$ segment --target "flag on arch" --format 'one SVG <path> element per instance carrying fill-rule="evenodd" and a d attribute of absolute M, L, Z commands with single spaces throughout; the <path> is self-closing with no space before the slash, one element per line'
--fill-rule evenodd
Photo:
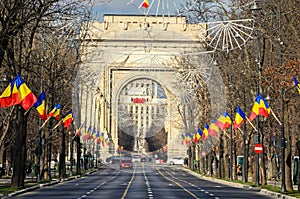
<path fill-rule="evenodd" d="M 244 113 L 238 105 L 236 115 L 235 114 L 234 127 L 233 125 L 234 130 L 235 130 L 240 127 L 243 122 L 245 122 L 245 119 L 246 117 Z"/>
<path fill-rule="evenodd" d="M 73 110 L 69 111 L 65 117 L 63 118 L 62 123 L 64 126 L 64 128 L 69 128 L 72 123 L 73 119 L 73 115 L 72 111 Z"/>
<path fill-rule="evenodd" d="M 45 105 L 46 96 L 45 92 L 42 92 L 38 98 L 36 104 L 35 102 L 34 106 L 36 109 L 40 118 L 45 121 L 47 120 L 47 115 Z"/>
<path fill-rule="evenodd" d="M 293 78 L 294 82 L 299 94 L 300 94 L 300 85 L 298 81 L 294 75 Z"/>
<path fill-rule="evenodd" d="M 221 129 L 222 130 L 228 129 L 231 126 L 232 122 L 230 117 L 228 113 L 226 112 L 225 112 L 216 120 L 215 125 Z"/>
<path fill-rule="evenodd" d="M 268 103 L 267 102 L 262 95 L 263 94 L 258 94 L 256 97 L 255 101 L 253 105 L 252 110 L 249 117 L 249 120 L 252 121 L 257 117 L 255 116 L 263 116 L 267 118 L 268 118 L 271 110 Z"/>
<path fill-rule="evenodd" d="M 1 95 L 0 98 L 0 108 L 12 106 L 19 104 L 25 110 L 27 110 L 34 105 L 37 101 L 37 99 L 33 92 L 28 88 L 24 81 L 20 76 L 21 75 L 17 75 L 8 86 Z"/>
<path fill-rule="evenodd" d="M 141 7 L 148 8 L 149 6 L 149 1 L 148 0 L 144 0 L 141 5 Z"/>

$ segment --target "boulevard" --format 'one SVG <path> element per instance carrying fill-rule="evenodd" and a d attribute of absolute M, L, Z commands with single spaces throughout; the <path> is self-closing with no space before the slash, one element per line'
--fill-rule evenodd
<path fill-rule="evenodd" d="M 271 197 L 249 189 L 233 187 L 228 184 L 215 182 L 201 178 L 191 174 L 184 168 L 178 165 L 172 166 L 161 164 L 156 164 L 148 162 L 139 162 L 134 164 L 134 169 L 118 169 L 119 164 L 109 164 L 104 166 L 98 171 L 82 177 L 50 186 L 46 186 L 39 189 L 22 194 L 5 198 L 14 198 L 33 199 L 37 198 L 58 199 L 104 198 L 123 199 L 127 198 L 134 199 L 148 198 L 150 199 L 157 198 L 161 199 L 188 198 L 203 199 L 240 198 L 246 199 L 247 198 L 266 199 Z"/>

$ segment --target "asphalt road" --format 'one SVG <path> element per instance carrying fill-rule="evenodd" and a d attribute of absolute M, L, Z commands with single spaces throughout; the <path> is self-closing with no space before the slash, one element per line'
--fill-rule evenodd
<path fill-rule="evenodd" d="M 111 167 L 104 168 L 87 176 L 46 187 L 19 195 L 12 197 L 14 198 L 39 199 L 43 198 L 52 199 L 81 199 L 85 198 L 92 199 L 100 198 L 115 199 L 155 199 L 173 199 L 177 198 L 184 199 L 219 199 L 223 198 L 234 199 L 251 199 L 267 199 L 272 197 L 248 189 L 232 187 L 225 183 L 219 183 L 202 179 L 188 173 L 178 166 L 158 165 L 151 163 L 136 163 L 133 170 L 119 170 L 118 165 L 114 165 Z"/>

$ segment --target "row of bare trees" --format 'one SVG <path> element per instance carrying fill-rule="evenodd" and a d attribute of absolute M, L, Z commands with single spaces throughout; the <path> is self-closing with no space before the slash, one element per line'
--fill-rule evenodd
<path fill-rule="evenodd" d="M 65 115 L 72 107 L 72 78 L 76 74 L 78 66 L 80 62 L 80 49 L 81 41 L 84 36 L 85 25 L 91 18 L 91 1 L 70 0 L 33 0 L 29 1 L 17 0 L 0 1 L 0 56 L 1 84 L 2 91 L 18 73 L 37 97 L 44 90 L 48 99 L 46 101 L 48 111 L 53 108 L 55 103 L 62 103 L 61 117 Z M 15 188 L 19 188 L 24 186 L 25 171 L 25 166 L 27 159 L 27 154 L 34 153 L 34 146 L 38 137 L 39 119 L 35 110 L 33 109 L 25 113 L 23 109 L 19 106 L 0 109 L 1 133 L 0 131 L 1 139 L 0 141 L 1 153 L 0 159 L 3 166 L 7 161 L 12 169 L 12 181 L 11 186 Z M 43 147 L 43 155 L 41 168 L 46 168 L 48 155 L 52 153 L 58 153 L 59 136 L 62 129 L 53 132 L 53 136 L 51 138 L 51 126 L 41 133 L 46 143 Z M 43 176 L 46 169 L 41 170 Z M 54 121 L 50 121 L 50 124 L 54 125 Z"/>
<path fill-rule="evenodd" d="M 281 126 L 277 120 L 271 114 L 269 119 L 261 119 L 259 127 L 259 131 L 264 148 L 264 153 L 260 157 L 260 180 L 261 184 L 265 184 L 280 171 L 281 162 L 285 161 L 286 177 L 286 187 L 288 191 L 292 190 L 293 176 L 293 157 L 299 155 L 299 150 L 296 146 L 299 140 L 299 132 L 300 128 L 299 115 L 300 104 L 299 101 L 300 95 L 298 94 L 293 81 L 293 74 L 300 80 L 300 60 L 299 35 L 300 31 L 298 22 L 300 15 L 299 1 L 288 0 L 284 2 L 280 0 L 268 1 L 257 1 L 258 5 L 262 9 L 254 16 L 250 9 L 253 4 L 246 1 L 207 1 L 203 2 L 191 12 L 189 19 L 192 23 L 207 22 L 214 20 L 227 20 L 246 19 L 255 17 L 255 25 L 253 31 L 252 40 L 247 41 L 242 49 L 233 50 L 228 52 L 217 51 L 214 53 L 217 64 L 222 75 L 222 80 L 225 84 L 228 104 L 225 109 L 231 116 L 234 119 L 236 108 L 239 105 L 249 116 L 258 88 L 260 93 L 265 97 L 269 96 L 271 100 L 268 102 L 272 110 L 279 120 L 284 122 L 284 133 L 287 140 L 287 146 L 285 150 L 285 159 L 281 160 L 280 148 Z M 237 155 L 243 155 L 243 151 L 238 149 L 243 149 L 243 134 L 236 130 L 233 134 L 233 140 L 223 134 L 219 139 L 222 144 L 212 145 L 211 150 L 206 159 L 201 158 L 202 166 L 211 154 L 216 155 L 222 153 L 218 157 L 221 162 L 222 168 L 219 168 L 219 177 L 226 178 L 230 178 L 229 173 L 230 141 L 233 141 L 233 166 L 233 179 L 237 178 L 236 159 Z M 209 96 L 203 94 L 207 88 L 204 81 L 198 81 L 194 83 L 200 84 L 197 90 L 197 95 L 199 99 L 199 106 L 203 108 L 198 126 L 202 128 L 213 119 L 216 119 L 221 113 L 213 113 Z M 252 176 L 253 183 L 255 181 L 255 156 L 253 151 L 255 130 L 247 123 L 246 130 L 246 138 L 247 164 L 246 175 Z M 281 106 L 281 91 L 284 91 L 284 113 Z M 275 155 L 278 155 L 279 161 L 276 168 L 273 166 L 275 161 Z M 185 68 L 186 72 L 191 68 Z M 256 29 L 258 34 L 255 35 Z M 200 140 L 200 145 L 203 144 Z M 232 4 L 226 4 L 224 2 Z"/>

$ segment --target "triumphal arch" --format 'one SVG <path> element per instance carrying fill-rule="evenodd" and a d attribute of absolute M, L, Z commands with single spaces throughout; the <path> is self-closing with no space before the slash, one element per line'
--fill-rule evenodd
<path fill-rule="evenodd" d="M 186 24 L 186 17 L 173 17 L 113 15 L 105 15 L 103 22 L 91 22 L 84 43 L 83 59 L 78 76 L 81 80 L 81 91 L 80 122 L 76 125 L 84 127 L 81 135 L 83 140 L 85 132 L 93 129 L 103 135 L 105 142 L 101 149 L 103 153 L 109 152 L 113 153 L 119 149 L 145 153 L 154 150 L 165 150 L 169 156 L 184 156 L 186 152 L 186 146 L 182 144 L 182 134 L 185 133 L 181 116 L 178 111 L 179 96 L 183 91 L 179 87 L 183 80 L 176 77 L 180 71 L 180 57 L 203 51 L 203 38 L 205 37 L 207 28 L 205 24 Z M 109 147 L 105 151 L 107 143 Z"/>

